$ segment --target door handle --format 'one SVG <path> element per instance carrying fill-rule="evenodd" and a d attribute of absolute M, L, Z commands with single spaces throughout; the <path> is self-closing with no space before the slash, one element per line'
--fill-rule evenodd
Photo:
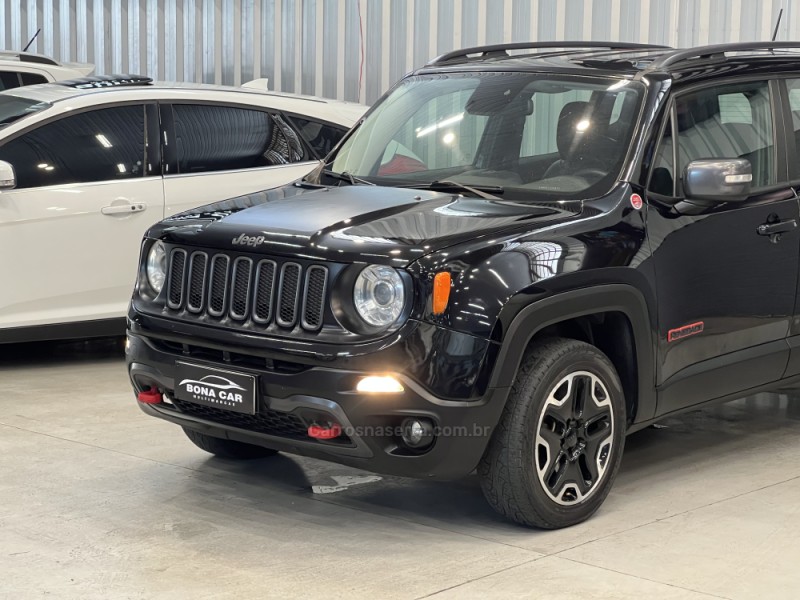
<path fill-rule="evenodd" d="M 796 219 L 790 219 L 790 220 L 770 222 L 762 224 L 757 227 L 757 235 L 769 236 L 771 243 L 777 243 L 781 238 L 782 234 L 790 232 L 796 229 L 798 225 Z"/>
<path fill-rule="evenodd" d="M 125 204 L 111 205 L 105 206 L 101 208 L 101 213 L 105 215 L 114 215 L 127 214 L 146 211 L 147 204 L 143 203 L 127 203 Z"/>

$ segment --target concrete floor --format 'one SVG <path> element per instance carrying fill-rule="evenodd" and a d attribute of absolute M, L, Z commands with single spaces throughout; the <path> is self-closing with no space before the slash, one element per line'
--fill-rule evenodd
<path fill-rule="evenodd" d="M 0 348 L 0 598 L 263 598 L 270 597 L 487 598 L 793 598 L 800 594 L 800 399 L 764 395 L 692 413 L 630 437 L 620 477 L 602 510 L 586 524 L 558 532 L 531 531 L 506 522 L 489 510 L 474 479 L 451 483 L 369 478 L 368 474 L 318 461 L 281 456 L 244 464 L 217 460 L 195 448 L 177 427 L 145 416 L 136 406 L 126 378 L 120 339 L 97 343 L 41 344 Z M 336 493 L 329 490 L 339 483 L 356 484 Z"/>

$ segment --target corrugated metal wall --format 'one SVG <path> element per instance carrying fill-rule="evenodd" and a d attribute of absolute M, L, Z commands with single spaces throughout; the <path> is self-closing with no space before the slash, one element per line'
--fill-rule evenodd
<path fill-rule="evenodd" d="M 769 40 L 780 8 L 785 11 L 777 39 L 798 39 L 800 12 L 789 0 L 5 0 L 0 19 L 0 48 L 21 49 L 40 26 L 43 31 L 31 49 L 64 60 L 95 62 L 98 73 L 125 72 L 145 74 L 161 79 L 238 84 L 257 77 L 268 77 L 274 89 L 371 103 L 400 76 L 434 56 L 454 48 L 506 41 L 577 39 L 640 41 L 682 46 L 729 41 Z"/>

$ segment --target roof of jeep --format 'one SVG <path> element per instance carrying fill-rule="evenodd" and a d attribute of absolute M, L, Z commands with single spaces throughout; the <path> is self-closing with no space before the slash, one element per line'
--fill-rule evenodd
<path fill-rule="evenodd" d="M 592 74 L 629 78 L 639 77 L 650 74 L 671 74 L 701 71 L 712 65 L 769 61 L 792 62 L 800 66 L 800 42 L 753 42 L 721 44 L 680 49 L 656 45 L 619 42 L 594 42 L 565 41 L 561 42 L 526 42 L 483 46 L 454 51 L 444 54 L 425 65 L 417 72 L 490 70 L 535 71 Z"/>

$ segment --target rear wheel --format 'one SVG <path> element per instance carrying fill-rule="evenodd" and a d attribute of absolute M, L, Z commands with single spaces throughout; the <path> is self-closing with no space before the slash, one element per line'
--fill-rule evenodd
<path fill-rule="evenodd" d="M 553 338 L 536 343 L 524 357 L 499 424 L 479 467 L 482 488 L 489 503 L 500 513 L 522 524 L 549 529 L 562 528 L 582 522 L 598 509 L 610 490 L 621 460 L 626 422 L 625 399 L 617 373 L 608 358 L 594 346 L 576 340 Z"/>
<path fill-rule="evenodd" d="M 233 460 L 246 460 L 262 458 L 276 454 L 276 450 L 236 441 L 211 436 L 201 433 L 189 428 L 183 428 L 186 435 L 197 447 L 218 457 Z"/>

